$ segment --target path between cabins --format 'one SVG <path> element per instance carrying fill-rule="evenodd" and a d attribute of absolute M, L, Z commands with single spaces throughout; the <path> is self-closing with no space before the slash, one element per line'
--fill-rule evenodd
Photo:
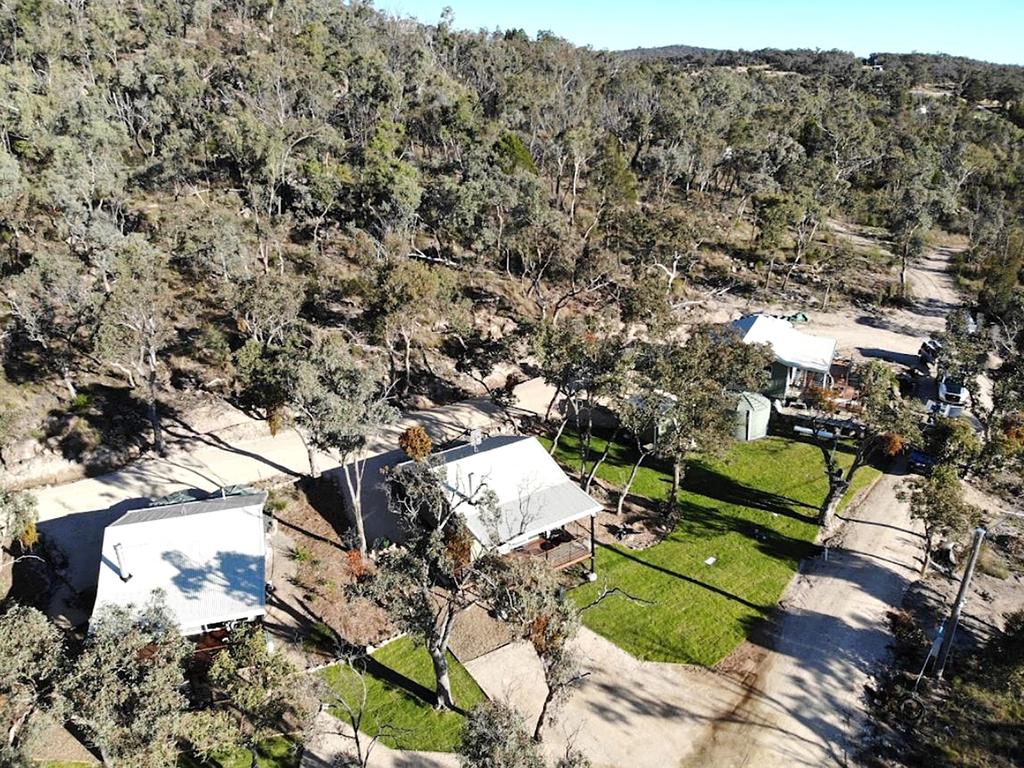
<path fill-rule="evenodd" d="M 31 490 L 37 498 L 41 522 L 73 514 L 116 507 L 121 511 L 148 504 L 148 499 L 188 488 L 211 490 L 230 485 L 251 483 L 283 476 L 298 477 L 310 471 L 305 442 L 294 429 L 285 429 L 272 436 L 264 423 L 239 415 L 240 421 L 223 430 L 198 432 L 181 423 L 168 422 L 166 427 L 171 447 L 166 457 L 147 456 L 118 471 L 65 484 L 41 487 Z M 411 424 L 423 425 L 436 441 L 450 439 L 474 428 L 487 428 L 495 425 L 500 409 L 488 400 L 474 399 L 426 411 L 409 412 L 399 421 L 384 429 L 369 442 L 365 453 L 372 455 L 397 448 L 398 435 Z M 318 467 L 324 471 L 338 466 L 339 460 L 333 455 L 318 452 Z M 235 436 L 244 430 L 244 437 Z"/>

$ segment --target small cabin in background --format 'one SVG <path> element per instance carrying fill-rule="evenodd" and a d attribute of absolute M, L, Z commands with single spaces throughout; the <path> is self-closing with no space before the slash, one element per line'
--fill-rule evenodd
<path fill-rule="evenodd" d="M 836 362 L 837 341 L 832 338 L 810 334 L 797 330 L 790 321 L 765 314 L 751 314 L 734 321 L 732 325 L 740 334 L 743 342 L 748 344 L 761 343 L 769 345 L 774 357 L 770 383 L 764 394 L 770 398 L 783 400 L 800 398 L 806 389 L 812 388 L 831 389 L 836 382 L 833 373 L 833 367 Z"/>

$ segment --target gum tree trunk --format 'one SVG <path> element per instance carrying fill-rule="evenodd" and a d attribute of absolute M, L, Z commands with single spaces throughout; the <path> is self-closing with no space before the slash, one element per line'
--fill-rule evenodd
<path fill-rule="evenodd" d="M 436 644 L 430 644 L 429 651 L 436 680 L 436 708 L 454 710 L 455 704 L 452 693 L 446 652 L 446 648 Z"/>
<path fill-rule="evenodd" d="M 632 485 L 641 466 L 648 454 L 642 451 L 638 457 L 632 468 L 626 483 L 622 489 L 619 498 L 616 511 L 617 515 L 621 516 L 623 512 L 624 504 Z"/>
<path fill-rule="evenodd" d="M 352 504 L 352 514 L 357 533 L 359 548 L 362 555 L 366 555 L 368 546 L 362 514 L 361 499 L 361 493 L 365 459 L 354 458 L 343 466 L 343 471 Z"/>
<path fill-rule="evenodd" d="M 849 482 L 843 478 L 830 475 L 829 490 L 819 512 L 819 525 L 826 528 L 831 524 L 845 493 L 849 486 Z"/>
<path fill-rule="evenodd" d="M 608 440 L 606 440 L 605 446 L 602 452 L 591 468 L 587 476 L 583 487 L 586 492 L 589 492 L 598 471 L 609 455 L 612 447 L 619 434 L 619 430 L 616 429 Z"/>

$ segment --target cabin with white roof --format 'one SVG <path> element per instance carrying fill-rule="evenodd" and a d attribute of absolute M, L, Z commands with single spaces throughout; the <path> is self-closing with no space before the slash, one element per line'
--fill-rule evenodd
<path fill-rule="evenodd" d="M 536 557 L 558 570 L 590 560 L 592 572 L 595 555 L 595 518 L 603 507 L 568 477 L 536 437 L 506 436 L 490 437 L 434 453 L 427 460 L 446 486 L 451 498 L 465 499 L 460 510 L 477 544 L 476 551 L 493 550 L 503 555 Z M 389 468 L 397 469 L 411 463 L 403 453 L 392 452 L 367 470 L 362 506 L 368 539 L 378 538 L 400 543 L 402 536 L 395 516 L 387 510 L 387 500 L 381 483 Z M 486 488 L 497 502 L 496 515 L 483 514 L 474 502 Z"/>
<path fill-rule="evenodd" d="M 836 359 L 837 341 L 831 338 L 798 331 L 790 321 L 765 314 L 751 314 L 734 321 L 731 326 L 740 333 L 743 342 L 747 344 L 764 343 L 771 347 L 775 361 L 772 367 L 770 388 L 764 394 L 777 399 L 798 398 L 808 387 L 832 388 L 834 383 L 832 369 Z"/>
<path fill-rule="evenodd" d="M 128 512 L 105 528 L 95 605 L 97 610 L 106 605 L 143 605 L 156 589 L 163 592 L 166 604 L 184 636 L 192 636 L 235 623 L 256 620 L 266 613 L 267 526 L 263 511 L 267 496 L 265 492 L 213 497 L 205 500 L 158 505 Z"/>

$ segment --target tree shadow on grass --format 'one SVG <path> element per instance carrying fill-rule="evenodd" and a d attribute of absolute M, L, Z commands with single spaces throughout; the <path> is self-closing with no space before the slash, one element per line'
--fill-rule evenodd
<path fill-rule="evenodd" d="M 674 531 L 666 538 L 680 541 L 698 539 L 709 539 L 731 533 L 739 534 L 755 541 L 758 550 L 771 558 L 796 563 L 805 558 L 817 555 L 821 548 L 806 540 L 785 535 L 768 526 L 740 516 L 722 513 L 717 507 L 700 505 L 689 501 L 684 501 L 680 503 L 681 519 Z M 804 516 L 790 514 L 785 516 L 804 521 Z"/>
<path fill-rule="evenodd" d="M 804 522 L 813 523 L 817 521 L 817 507 L 795 499 L 748 486 L 702 463 L 693 463 L 687 469 L 687 473 L 683 483 L 684 489 L 729 504 L 759 509 L 768 512 L 785 516 Z M 802 514 L 794 508 L 800 508 L 814 510 L 814 514 Z"/>
<path fill-rule="evenodd" d="M 725 598 L 739 603 L 751 609 L 763 613 L 770 609 L 770 606 L 765 606 L 754 603 L 720 588 L 706 583 L 687 575 L 652 562 L 625 548 L 615 547 L 599 542 L 597 546 L 612 550 L 622 557 L 658 572 L 702 588 Z"/>
<path fill-rule="evenodd" d="M 822 441 L 809 436 L 798 433 L 783 430 L 773 427 L 771 433 L 773 436 L 780 437 L 786 441 L 808 445 L 820 450 L 823 445 Z M 855 446 L 851 444 L 849 440 L 840 440 L 835 446 L 836 453 L 841 454 L 853 455 L 857 452 Z M 823 446 L 827 449 L 831 449 L 832 445 L 826 441 Z M 837 421 L 843 421 L 841 418 Z"/>
<path fill-rule="evenodd" d="M 371 655 L 363 655 L 353 660 L 352 665 L 356 670 L 383 683 L 387 687 L 396 691 L 406 698 L 413 699 L 417 705 L 433 710 L 437 701 L 437 692 L 382 663 Z M 451 711 L 463 716 L 468 714 L 464 709 L 456 705 Z"/>

